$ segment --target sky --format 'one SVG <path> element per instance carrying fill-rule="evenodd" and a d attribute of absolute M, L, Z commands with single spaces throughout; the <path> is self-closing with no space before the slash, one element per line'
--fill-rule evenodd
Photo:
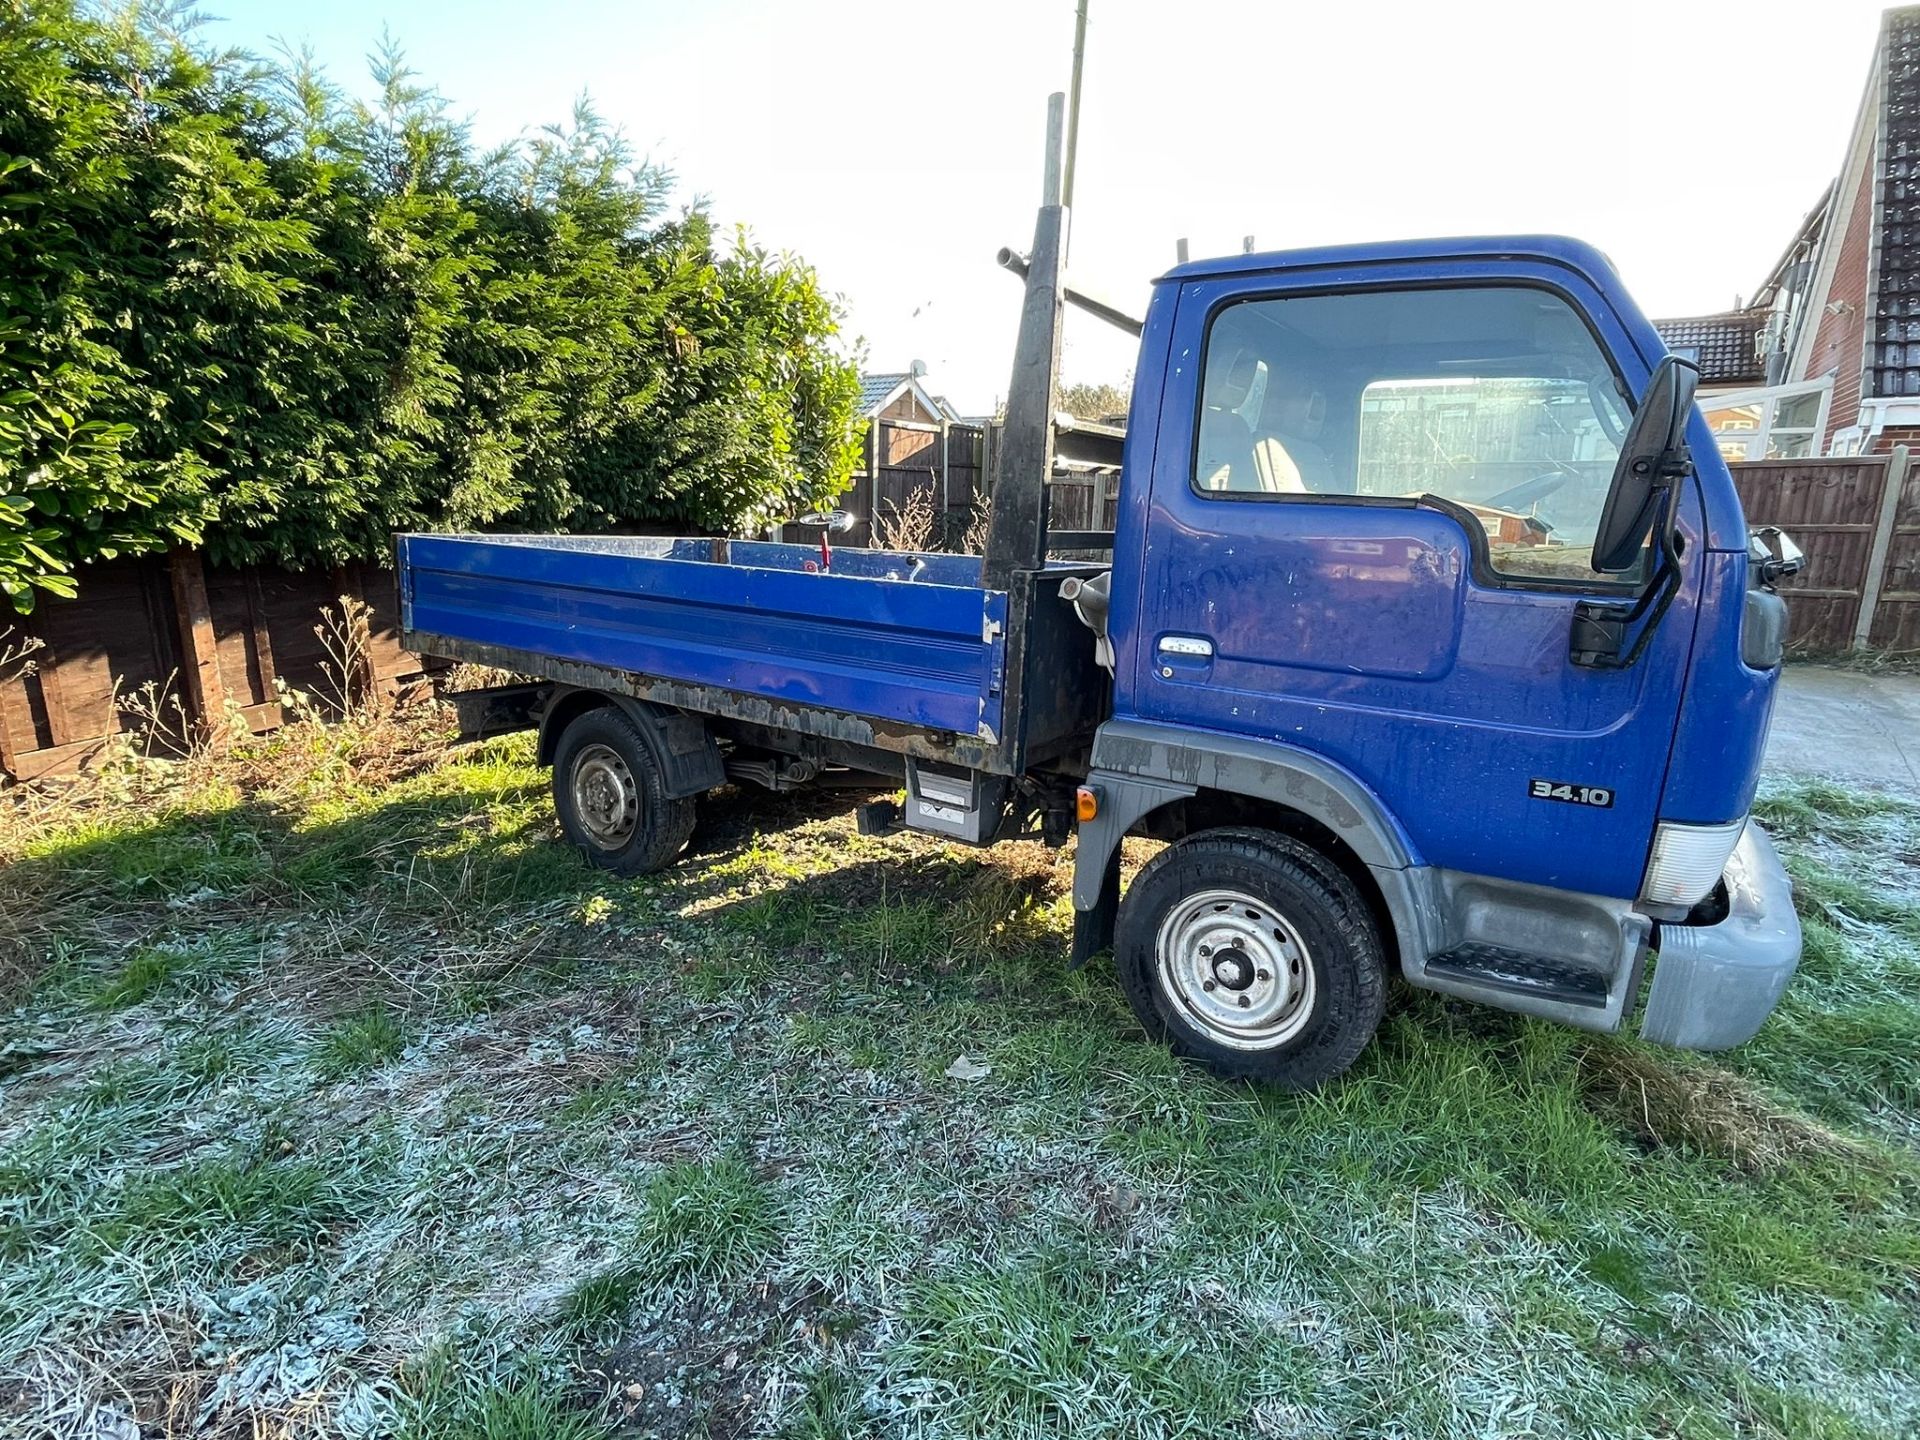
<path fill-rule="evenodd" d="M 1643 308 L 1654 316 L 1713 312 L 1754 290 L 1843 161 L 1883 8 L 1872 0 L 1619 0 L 1612 4 L 1258 0 L 1091 0 L 1069 268 L 1075 283 L 1138 313 L 1183 236 L 1195 257 L 1236 252 L 1249 234 L 1259 249 L 1441 235 L 1560 231 L 1594 242 L 1612 258 Z M 545 0 L 212 0 L 208 39 L 268 54 L 277 43 L 310 46 L 337 84 L 366 93 L 366 57 L 385 31 L 488 145 L 567 117 L 583 92 L 643 155 L 677 175 L 680 203 L 703 198 L 722 224 L 746 223 L 759 244 L 801 255 L 844 302 L 847 333 L 872 371 L 926 362 L 931 386 L 971 414 L 991 410 L 1007 384 L 1021 287 L 993 264 L 1000 245 L 1028 248 L 1040 193 L 1047 92 L 1067 88 L 1074 0 Z M 1122 382 L 1133 368 L 1132 339 L 1077 314 L 1067 324 L 1064 379 Z"/>

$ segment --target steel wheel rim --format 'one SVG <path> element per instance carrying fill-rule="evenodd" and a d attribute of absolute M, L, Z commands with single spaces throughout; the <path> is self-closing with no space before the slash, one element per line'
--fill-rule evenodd
<path fill-rule="evenodd" d="M 1317 983 L 1309 952 L 1295 927 L 1269 903 L 1238 890 L 1208 889 L 1188 897 L 1171 909 L 1160 925 L 1155 944 L 1155 963 L 1160 985 L 1188 1022 L 1212 1041 L 1236 1050 L 1264 1050 L 1289 1042 L 1303 1030 L 1312 1014 Z"/>
<path fill-rule="evenodd" d="M 591 841 L 601 849 L 620 849 L 634 832 L 639 816 L 639 790 L 627 762 L 608 745 L 596 743 L 584 747 L 574 759 L 571 778 L 572 805 Z"/>

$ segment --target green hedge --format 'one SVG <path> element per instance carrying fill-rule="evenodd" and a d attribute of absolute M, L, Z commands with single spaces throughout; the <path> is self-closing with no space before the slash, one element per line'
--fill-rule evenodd
<path fill-rule="evenodd" d="M 211 51 L 156 19 L 110 16 L 67 0 L 0 0 L 0 589 L 23 611 L 38 590 L 71 594 L 77 564 L 189 541 L 219 560 L 311 565 L 386 556 L 396 529 L 513 527 L 577 530 L 646 523 L 730 531 L 820 506 L 842 489 L 860 451 L 856 369 L 834 349 L 837 311 L 806 266 L 735 237 L 718 243 L 704 213 L 664 214 L 670 176 L 633 158 L 619 137 L 583 105 L 567 124 L 486 154 L 393 53 L 375 65 L 376 104 L 349 102 L 302 56 L 274 66 Z"/>

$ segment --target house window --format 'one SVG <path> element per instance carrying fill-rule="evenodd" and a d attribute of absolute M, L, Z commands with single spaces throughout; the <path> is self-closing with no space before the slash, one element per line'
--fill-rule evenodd
<path fill-rule="evenodd" d="M 1703 398 L 1699 404 L 1723 456 L 1730 461 L 1807 458 L 1818 454 L 1831 390 L 1829 380 L 1807 385 L 1772 387 Z"/>
<path fill-rule="evenodd" d="M 1766 458 L 1803 458 L 1814 454 L 1818 447 L 1818 424 L 1827 392 L 1823 389 L 1776 397 L 1774 411 L 1767 433 Z"/>

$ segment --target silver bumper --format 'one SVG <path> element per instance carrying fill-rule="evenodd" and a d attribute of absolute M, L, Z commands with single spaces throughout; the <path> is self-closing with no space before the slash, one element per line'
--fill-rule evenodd
<path fill-rule="evenodd" d="M 1802 947 L 1801 927 L 1792 903 L 1791 883 L 1767 834 L 1749 820 L 1724 872 L 1731 910 L 1722 922 L 1706 927 L 1661 926 L 1658 957 L 1640 1029 L 1643 1038 L 1674 1047 L 1710 1051 L 1730 1049 L 1750 1039 L 1773 1011 L 1798 963 Z"/>

